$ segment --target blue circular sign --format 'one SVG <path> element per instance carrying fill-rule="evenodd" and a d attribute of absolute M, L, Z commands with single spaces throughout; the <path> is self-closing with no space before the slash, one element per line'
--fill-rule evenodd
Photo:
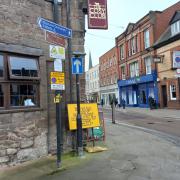
<path fill-rule="evenodd" d="M 54 83 L 56 82 L 56 78 L 53 77 L 51 80 L 53 84 Z"/>
<path fill-rule="evenodd" d="M 180 63 L 180 57 L 178 55 L 176 58 L 175 56 L 175 61 L 178 63 Z"/>

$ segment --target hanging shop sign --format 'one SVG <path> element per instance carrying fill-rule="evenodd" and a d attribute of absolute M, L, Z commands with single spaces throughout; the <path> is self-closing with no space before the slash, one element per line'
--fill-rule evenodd
<path fill-rule="evenodd" d="M 51 83 L 51 90 L 65 90 L 65 79 L 64 81 L 65 78 L 64 73 L 60 72 L 52 72 L 50 73 Z"/>
<path fill-rule="evenodd" d="M 180 51 L 174 51 L 173 54 L 173 68 L 180 68 Z"/>
<path fill-rule="evenodd" d="M 50 57 L 52 58 L 59 59 L 65 59 L 65 48 L 60 46 L 50 45 L 49 48 Z"/>
<path fill-rule="evenodd" d="M 108 25 L 107 10 L 107 0 L 88 0 L 88 28 L 91 29 L 108 29 Z"/>
<path fill-rule="evenodd" d="M 98 127 L 100 126 L 99 116 L 97 104 L 95 103 L 90 103 L 86 104 L 80 104 L 80 112 L 82 119 L 82 127 L 83 129 L 87 128 Z M 69 127 L 70 130 L 73 130 L 77 129 L 77 104 L 68 104 L 68 111 Z"/>

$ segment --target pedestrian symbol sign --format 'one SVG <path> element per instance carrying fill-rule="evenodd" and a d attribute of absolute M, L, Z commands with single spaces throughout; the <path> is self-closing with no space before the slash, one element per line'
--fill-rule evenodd
<path fill-rule="evenodd" d="M 80 58 L 73 57 L 72 60 L 72 74 L 83 74 L 83 60 L 84 59 Z"/>

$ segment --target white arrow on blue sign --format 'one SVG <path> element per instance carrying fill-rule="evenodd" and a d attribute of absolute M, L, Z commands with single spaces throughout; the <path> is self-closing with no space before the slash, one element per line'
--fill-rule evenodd
<path fill-rule="evenodd" d="M 80 58 L 73 57 L 72 60 L 72 74 L 83 74 L 83 60 L 84 59 Z"/>
<path fill-rule="evenodd" d="M 57 35 L 62 36 L 66 38 L 72 38 L 72 29 L 70 29 L 66 27 L 60 25 L 48 20 L 39 17 L 37 22 L 38 22 L 39 27 L 44 30 L 48 31 Z"/>

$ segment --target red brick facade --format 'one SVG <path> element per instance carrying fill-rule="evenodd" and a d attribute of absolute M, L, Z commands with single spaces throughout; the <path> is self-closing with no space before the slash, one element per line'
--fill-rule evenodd
<path fill-rule="evenodd" d="M 106 86 L 110 85 L 115 84 L 117 83 L 118 75 L 117 59 L 117 55 L 116 48 L 114 47 L 99 58 L 99 73 L 100 83 L 100 87 Z"/>
<path fill-rule="evenodd" d="M 154 73 L 155 76 L 157 71 L 157 66 L 154 62 L 154 56 L 156 55 L 156 51 L 154 51 L 152 47 L 166 29 L 175 12 L 180 9 L 180 2 L 177 3 L 161 12 L 159 11 L 151 11 L 142 18 L 136 23 L 129 23 L 124 33 L 123 33 L 116 38 L 116 45 L 118 60 L 119 76 L 119 80 L 127 80 L 127 84 L 129 80 L 139 81 L 136 79 L 141 79 L 141 77 L 146 78 L 145 76 L 149 76 Z M 131 104 L 135 103 L 138 104 L 142 99 L 140 96 L 142 85 L 136 83 L 142 83 L 140 82 L 133 83 L 135 84 L 128 84 L 127 89 L 125 93 L 127 95 L 129 90 L 128 89 L 130 85 L 131 85 Z M 154 94 L 158 94 L 154 87 L 157 87 L 157 83 L 155 79 L 152 81 L 147 83 L 150 83 L 142 88 L 145 88 L 143 93 L 147 93 L 144 95 L 146 98 L 142 104 L 148 105 L 148 98 L 150 95 L 149 87 L 154 88 Z M 147 66 L 148 58 L 150 59 L 150 67 Z M 125 86 L 120 84 L 121 88 L 125 88 Z M 127 96 L 125 100 L 129 101 Z M 135 95 L 136 100 L 133 99 Z M 158 95 L 156 99 L 158 102 Z M 148 68 L 150 69 L 148 73 Z M 124 50 L 121 48 L 124 47 Z"/>

